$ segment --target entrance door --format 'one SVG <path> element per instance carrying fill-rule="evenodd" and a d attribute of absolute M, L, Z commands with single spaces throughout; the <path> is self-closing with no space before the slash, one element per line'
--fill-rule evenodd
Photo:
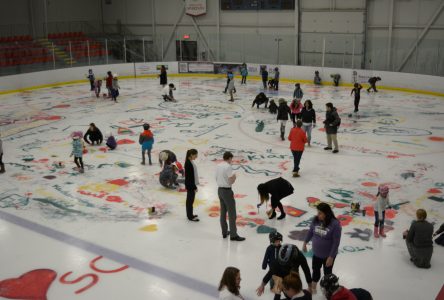
<path fill-rule="evenodd" d="M 176 40 L 176 57 L 177 61 L 197 61 L 197 41 L 184 41 Z"/>

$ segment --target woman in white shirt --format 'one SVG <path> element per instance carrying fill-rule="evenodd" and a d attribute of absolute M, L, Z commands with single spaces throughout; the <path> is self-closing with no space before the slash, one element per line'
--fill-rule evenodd
<path fill-rule="evenodd" d="M 234 267 L 227 267 L 224 272 L 218 289 L 219 291 L 219 299 L 224 300 L 245 300 L 239 293 L 241 278 L 240 274 L 240 270 Z"/>

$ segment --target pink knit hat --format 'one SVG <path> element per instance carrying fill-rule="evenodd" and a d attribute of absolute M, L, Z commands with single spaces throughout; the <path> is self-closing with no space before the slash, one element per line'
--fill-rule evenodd
<path fill-rule="evenodd" d="M 389 187 L 387 185 L 381 184 L 380 186 L 379 184 L 378 190 L 381 196 L 383 197 L 387 197 L 387 196 L 389 192 Z"/>
<path fill-rule="evenodd" d="M 80 131 L 75 131 L 71 133 L 71 138 L 76 139 L 82 138 L 83 137 L 83 133 Z"/>

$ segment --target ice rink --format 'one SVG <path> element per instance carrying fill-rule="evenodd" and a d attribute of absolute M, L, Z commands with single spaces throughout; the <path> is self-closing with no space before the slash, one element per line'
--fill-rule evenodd
<path fill-rule="evenodd" d="M 347 288 L 364 288 L 372 292 L 374 299 L 434 299 L 443 285 L 444 248 L 435 244 L 431 270 L 418 269 L 410 261 L 402 234 L 414 218 L 416 209 L 426 208 L 429 222 L 435 222 L 435 229 L 444 222 L 444 103 L 442 97 L 385 90 L 374 93 L 361 92 L 360 119 L 347 117 L 354 107 L 350 87 L 314 86 L 303 83 L 304 99 L 312 99 L 317 115 L 317 126 L 313 132 L 312 148 L 307 148 L 302 156 L 300 178 L 291 178 L 292 158 L 288 141 L 281 141 L 276 117 L 263 108 L 250 107 L 255 96 L 260 90 L 261 82 L 250 80 L 244 86 L 236 79 L 237 93 L 233 104 L 223 92 L 225 78 L 195 77 L 170 77 L 169 82 L 175 82 L 177 103 L 164 103 L 158 79 L 123 79 L 117 104 L 89 93 L 89 83 L 47 88 L 0 96 L 0 130 L 3 142 L 6 173 L 0 176 L 0 282 L 0 298 L 27 299 L 122 299 L 211 299 L 217 297 L 217 285 L 226 266 L 235 266 L 241 270 L 241 294 L 247 299 L 273 299 L 269 290 L 260 298 L 254 293 L 266 272 L 261 267 L 270 231 L 276 229 L 284 235 L 284 243 L 295 243 L 300 249 L 312 217 L 317 213 L 314 204 L 319 200 L 331 203 L 343 227 L 340 248 L 333 271 Z M 163 188 L 158 182 L 158 152 L 166 149 L 173 150 L 183 165 L 186 151 L 195 147 L 199 152 L 197 163 L 201 184 L 194 204 L 201 222 L 190 222 L 185 218 L 185 189 L 174 191 Z M 226 150 L 233 152 L 237 181 L 233 187 L 237 204 L 239 234 L 247 239 L 243 242 L 233 242 L 221 237 L 215 169 Z M 296 192 L 283 201 L 288 217 L 283 220 L 267 220 L 265 207 L 255 208 L 258 202 L 257 185 L 280 176 L 293 183 Z M 84 155 L 85 173 L 79 175 L 71 158 L 71 132 L 79 130 L 85 132 L 93 121 L 105 136 L 112 131 L 120 144 L 115 151 L 107 151 L 105 146 L 87 146 L 88 153 Z M 372 207 L 379 183 L 389 183 L 393 209 L 388 211 L 386 220 L 387 238 L 375 239 L 372 234 L 374 218 Z M 342 121 L 338 136 L 340 150 L 338 154 L 325 151 L 326 137 L 322 127 L 326 102 L 334 102 Z M 145 121 L 151 125 L 155 138 L 153 152 L 154 164 L 142 166 L 138 136 Z M 269 97 L 291 100 L 295 83 L 281 82 L 279 92 L 266 92 Z M 360 202 L 367 216 L 350 211 L 350 202 Z M 156 214 L 148 214 L 147 208 L 155 206 Z M 2 288 L 12 292 L 2 296 Z M 319 292 L 313 299 L 324 299 Z M 307 255 L 311 267 L 310 251 Z"/>

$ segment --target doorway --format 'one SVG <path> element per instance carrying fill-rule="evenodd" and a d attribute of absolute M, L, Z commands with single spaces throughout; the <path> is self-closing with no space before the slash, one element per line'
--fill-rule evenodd
<path fill-rule="evenodd" d="M 197 41 L 184 41 L 176 40 L 176 57 L 177 61 L 197 61 Z"/>

